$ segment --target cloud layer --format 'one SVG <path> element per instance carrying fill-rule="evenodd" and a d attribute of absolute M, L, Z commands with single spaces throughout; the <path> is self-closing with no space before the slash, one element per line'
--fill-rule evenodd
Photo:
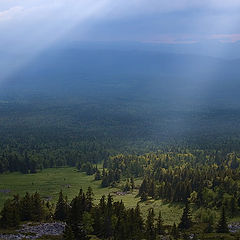
<path fill-rule="evenodd" d="M 213 41 L 221 43 L 234 43 L 240 40 L 239 18 L 240 4 L 240 0 L 129 0 L 15 0 L 0 0 L 0 68 L 2 69 L 0 77 L 0 81 L 28 61 L 29 61 L 41 51 L 57 42 L 65 41 L 69 42 L 76 41 L 131 41 L 157 43 L 194 45 L 196 43 L 208 41 Z"/>
<path fill-rule="evenodd" d="M 25 62 L 44 49 L 58 41 L 128 41 L 149 42 L 169 44 L 192 44 L 207 41 L 213 41 L 223 43 L 233 43 L 240 40 L 240 19 L 239 15 L 240 7 L 240 0 L 128 0 L 16 0 L 0 0 L 0 65 L 1 69 L 11 69 L 21 63 Z"/>
<path fill-rule="evenodd" d="M 233 41 L 240 32 L 238 27 L 239 19 L 240 1 L 236 0 L 158 0 L 49 0 L 1 0 L 0 7 L 0 31 L 1 33 L 0 46 L 9 47 L 14 45 L 33 46 L 48 44 L 62 37 L 67 37 L 69 31 L 73 33 L 69 37 L 86 40 L 94 39 L 98 40 L 119 41 L 123 40 L 134 41 L 155 41 L 178 42 L 177 38 L 186 43 L 194 42 L 204 38 L 207 39 L 211 36 L 219 36 L 211 39 L 223 40 L 230 39 Z M 194 36 L 190 39 L 189 38 L 184 39 L 185 35 Z M 223 38 L 217 38 L 223 35 Z M 177 33 L 178 37 L 174 37 Z"/>

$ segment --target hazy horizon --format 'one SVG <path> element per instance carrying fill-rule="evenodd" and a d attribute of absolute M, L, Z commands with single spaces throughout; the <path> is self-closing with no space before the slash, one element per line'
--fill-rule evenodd
<path fill-rule="evenodd" d="M 164 52 L 203 55 L 229 59 L 236 59 L 240 54 L 240 41 L 239 16 L 240 4 L 237 0 L 223 1 L 212 0 L 208 1 L 197 0 L 193 1 L 185 0 L 179 1 L 175 0 L 170 2 L 165 0 L 137 1 L 111 1 L 107 0 L 69 1 L 64 0 L 54 1 L 38 0 L 34 1 L 26 0 L 2 0 L 0 4 L 0 66 L 2 70 L 0 81 L 4 80 L 15 71 L 33 60 L 40 54 L 48 49 L 50 50 L 56 46 L 72 47 L 77 42 L 91 43 L 90 46 L 98 45 L 111 45 L 116 48 L 140 49 L 159 50 Z"/>

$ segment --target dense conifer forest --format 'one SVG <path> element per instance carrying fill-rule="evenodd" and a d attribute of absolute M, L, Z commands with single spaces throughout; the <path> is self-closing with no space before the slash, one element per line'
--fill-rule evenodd
<path fill-rule="evenodd" d="M 152 240 L 165 238 L 170 239 L 190 239 L 189 236 L 196 238 L 202 235 L 201 239 L 216 239 L 219 237 L 228 239 L 228 235 L 229 231 L 224 207 L 222 205 L 220 217 L 216 225 L 210 220 L 206 222 L 202 233 L 192 231 L 191 228 L 198 224 L 192 220 L 191 211 L 188 200 L 186 201 L 180 222 L 177 226 L 174 222 L 173 226 L 165 225 L 160 211 L 156 212 L 153 208 L 149 208 L 146 220 L 142 216 L 141 211 L 138 204 L 135 208 L 126 208 L 123 202 L 114 202 L 111 195 L 103 196 L 97 205 L 93 204 L 94 194 L 90 186 L 85 194 L 81 188 L 78 195 L 69 202 L 61 191 L 55 208 L 50 204 L 41 200 L 40 196 L 37 192 L 32 195 L 27 194 L 22 198 L 17 195 L 12 199 L 5 202 L 4 206 L 1 212 L 2 217 L 0 223 L 1 228 L 9 228 L 18 227 L 21 221 L 31 221 L 35 222 L 44 221 L 52 221 L 54 220 L 66 222 L 65 230 L 62 239 L 65 240 L 85 240 L 89 239 L 94 235 L 102 239 L 114 239 L 118 240 L 129 239 L 145 239 Z M 238 239 L 239 235 L 234 234 L 231 239 Z M 215 234 L 211 235 L 212 232 L 216 232 Z M 207 234 L 205 238 L 203 233 Z"/>
<path fill-rule="evenodd" d="M 31 221 L 36 222 L 62 221 L 67 223 L 62 239 L 90 239 L 92 235 L 102 239 L 159 239 L 163 236 L 174 239 L 187 239 L 191 237 L 206 239 L 216 239 L 222 234 L 230 239 L 237 239 L 237 233 L 228 233 L 229 229 L 227 221 L 240 218 L 240 143 L 236 126 L 229 126 L 229 131 L 235 129 L 235 134 L 223 135 L 221 129 L 215 129 L 212 133 L 197 127 L 192 128 L 192 134 L 176 133 L 167 135 L 172 125 L 162 131 L 163 141 L 159 135 L 150 134 L 140 122 L 135 122 L 135 128 L 127 123 L 132 120 L 119 119 L 116 126 L 113 118 L 104 123 L 98 122 L 92 122 L 96 115 L 91 116 L 90 106 L 84 116 L 89 119 L 81 119 L 75 122 L 75 116 L 71 118 L 72 125 L 62 116 L 59 123 L 61 127 L 57 129 L 55 123 L 49 122 L 50 112 L 46 111 L 47 106 L 42 106 L 46 115 L 43 114 L 43 121 L 39 124 L 37 118 L 29 118 L 24 114 L 16 113 L 20 105 L 14 103 L 11 109 L 6 111 L 6 116 L 10 119 L 17 114 L 16 126 L 11 122 L 2 122 L 0 147 L 0 174 L 7 174 L 18 172 L 25 174 L 37 174 L 47 168 L 72 167 L 93 177 L 93 181 L 100 181 L 101 189 L 123 186 L 119 191 L 126 193 L 137 190 L 137 196 L 141 203 L 160 200 L 170 204 L 182 204 L 182 216 L 180 222 L 176 221 L 172 226 L 163 223 L 161 209 L 155 209 L 150 206 L 146 217 L 144 217 L 136 199 L 136 208 L 130 208 L 123 202 L 114 201 L 111 195 L 103 196 L 99 203 L 93 202 L 93 193 L 90 187 L 85 194 L 81 189 L 78 196 L 69 200 L 61 191 L 57 202 L 43 200 L 38 192 L 31 194 L 27 193 L 23 196 L 16 195 L 5 202 L 1 214 L 1 229 L 17 228 L 22 222 Z M 154 130 L 159 134 L 159 128 L 155 125 Z M 57 113 L 54 106 L 50 114 Z M 137 187 L 135 181 L 141 182 Z M 21 104 L 29 109 L 29 105 Z M 81 129 L 81 123 L 86 125 Z M 77 110 L 71 114 L 78 114 Z M 199 131 L 198 137 L 194 134 Z"/>
<path fill-rule="evenodd" d="M 0 240 L 240 240 L 240 67 L 240 34 L 239 23 L 240 1 L 233 0 L 40 0 L 0 0 Z"/>

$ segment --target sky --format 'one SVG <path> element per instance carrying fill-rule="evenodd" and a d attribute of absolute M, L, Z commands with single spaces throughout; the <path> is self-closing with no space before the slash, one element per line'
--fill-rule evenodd
<path fill-rule="evenodd" d="M 81 40 L 90 41 L 94 40 L 105 41 L 131 41 L 163 43 L 176 44 L 180 43 L 185 44 L 211 40 L 223 42 L 235 42 L 240 40 L 240 32 L 239 25 L 240 17 L 239 13 L 240 9 L 240 0 L 136 0 L 33 0 L 0 0 L 0 32 L 1 36 L 0 41 L 1 47 L 13 47 L 17 45 L 36 47 L 64 38 L 76 40 Z"/>
<path fill-rule="evenodd" d="M 175 45 L 192 45 L 198 43 L 211 42 L 225 44 L 236 44 L 240 39 L 240 0 L 234 0 L 128 0 L 14 0 L 0 0 L 0 67 L 3 69 L 10 64 L 13 68 L 19 65 L 19 62 L 24 62 L 23 57 L 32 58 L 43 50 L 59 41 L 65 41 L 69 42 L 81 41 L 126 42 L 136 42 Z"/>

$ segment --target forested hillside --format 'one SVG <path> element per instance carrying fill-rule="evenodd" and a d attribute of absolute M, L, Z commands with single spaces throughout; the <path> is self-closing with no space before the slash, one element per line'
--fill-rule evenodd
<path fill-rule="evenodd" d="M 4 199 L 10 198 L 5 202 L 1 215 L 1 225 L 2 229 L 15 228 L 25 221 L 41 221 L 45 222 L 59 220 L 66 222 L 67 226 L 63 235 L 63 239 L 86 239 L 92 235 L 101 239 L 158 239 L 162 236 L 178 239 L 198 238 L 207 239 L 218 239 L 222 237 L 229 239 L 239 239 L 234 227 L 238 223 L 240 216 L 240 128 L 238 96 L 238 74 L 237 61 L 230 61 L 207 57 L 200 57 L 189 55 L 163 54 L 143 51 L 65 50 L 57 50 L 44 54 L 14 74 L 2 85 L 0 101 L 0 173 L 7 177 L 16 172 L 38 178 L 48 168 L 73 167 L 80 178 L 86 173 L 98 194 L 105 193 L 108 197 L 93 200 L 89 191 L 86 195 L 81 191 L 77 197 L 67 200 L 61 192 L 59 201 L 47 200 L 37 192 L 33 193 L 33 187 L 46 193 L 46 188 L 40 189 L 31 182 L 31 188 L 25 185 L 20 188 L 21 195 L 16 195 L 8 189 L 1 189 Z M 160 201 L 168 213 L 174 209 L 181 208 L 173 222 L 171 212 L 171 221 L 163 222 L 169 215 L 161 217 Z M 72 198 L 75 193 L 67 183 L 64 178 L 56 181 L 65 183 L 50 191 L 54 196 L 63 188 L 70 188 Z M 222 70 L 209 75 L 209 70 L 217 67 Z M 25 188 L 31 189 L 31 193 L 22 194 Z M 122 197 L 122 202 L 116 197 Z"/>

